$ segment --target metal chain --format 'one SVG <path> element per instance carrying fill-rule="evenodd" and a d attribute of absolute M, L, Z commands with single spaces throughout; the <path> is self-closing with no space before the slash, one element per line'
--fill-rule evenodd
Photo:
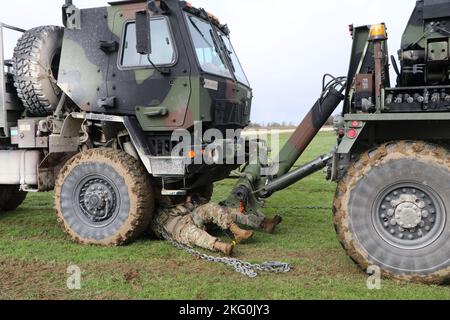
<path fill-rule="evenodd" d="M 288 206 L 290 207 L 282 206 L 264 206 L 264 209 L 275 209 L 280 210 L 280 209 L 299 210 L 332 210 L 332 207 L 318 206 L 296 206 L 298 207 L 292 206 L 294 207 Z"/>
<path fill-rule="evenodd" d="M 237 273 L 240 273 L 250 278 L 254 278 L 258 276 L 257 271 L 262 272 L 277 273 L 287 273 L 291 271 L 292 267 L 288 263 L 276 262 L 265 262 L 261 264 L 252 264 L 248 262 L 241 260 L 233 258 L 223 257 L 216 257 L 205 254 L 195 250 L 172 239 L 168 233 L 161 227 L 160 227 L 158 231 L 166 241 L 173 245 L 176 249 L 182 250 L 200 259 L 208 262 L 224 264 L 225 265 L 234 268 Z"/>

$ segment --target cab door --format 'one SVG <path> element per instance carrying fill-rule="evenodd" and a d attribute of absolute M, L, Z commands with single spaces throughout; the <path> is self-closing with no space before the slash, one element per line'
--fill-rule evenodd
<path fill-rule="evenodd" d="M 113 32 L 117 37 L 119 45 L 117 52 L 110 62 L 107 85 L 110 98 L 114 105 L 109 108 L 115 113 L 133 115 L 138 112 L 144 117 L 141 122 L 148 122 L 150 127 L 153 122 L 157 126 L 181 127 L 184 122 L 190 95 L 190 71 L 189 64 L 184 57 L 186 53 L 182 43 L 175 17 L 160 15 L 151 17 L 151 30 L 152 52 L 150 56 L 140 55 L 136 50 L 136 37 L 135 14 L 137 10 L 134 6 L 117 10 L 114 17 Z"/>

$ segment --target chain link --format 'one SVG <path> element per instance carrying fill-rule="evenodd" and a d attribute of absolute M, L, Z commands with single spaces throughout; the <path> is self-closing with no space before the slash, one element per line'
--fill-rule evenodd
<path fill-rule="evenodd" d="M 159 232 L 165 240 L 178 249 L 186 252 L 193 256 L 205 261 L 213 263 L 219 263 L 233 268 L 236 272 L 244 275 L 250 278 L 254 278 L 258 276 L 257 271 L 262 272 L 277 273 L 287 273 L 291 271 L 292 267 L 288 263 L 276 262 L 265 262 L 261 264 L 252 264 L 248 262 L 241 260 L 233 258 L 223 257 L 216 257 L 205 254 L 191 248 L 176 241 L 161 227 L 159 227 Z"/>
<path fill-rule="evenodd" d="M 288 206 L 290 207 L 282 206 L 264 206 L 264 209 L 268 209 L 285 210 L 287 209 L 292 210 L 332 210 L 332 207 L 318 206 L 292 206 L 294 207 Z"/>

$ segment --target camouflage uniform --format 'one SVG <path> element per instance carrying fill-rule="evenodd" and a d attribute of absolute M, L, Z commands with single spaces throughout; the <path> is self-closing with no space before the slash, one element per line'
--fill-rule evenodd
<path fill-rule="evenodd" d="M 161 208 L 156 216 L 152 225 L 153 230 L 158 237 L 164 238 L 161 232 L 161 228 L 173 239 L 178 242 L 192 247 L 196 246 L 216 252 L 214 245 L 219 239 L 208 234 L 205 229 L 207 224 L 215 224 L 223 230 L 228 230 L 235 222 L 252 227 L 258 228 L 261 218 L 254 216 L 246 216 L 240 213 L 239 210 L 225 208 L 217 204 L 210 203 L 197 207 L 190 203 L 167 208 Z"/>
<path fill-rule="evenodd" d="M 220 227 L 224 230 L 228 229 L 232 222 L 249 227 L 253 229 L 258 229 L 264 220 L 265 218 L 254 215 L 249 215 L 241 213 L 239 209 L 229 208 L 224 207 L 217 204 L 210 203 L 197 208 L 193 213 L 194 221 L 198 227 L 203 227 L 207 224 L 212 223 Z M 228 226 L 225 228 L 221 227 L 224 226 L 223 221 L 219 221 L 221 217 L 226 217 Z M 231 223 L 227 220 L 231 219 Z"/>

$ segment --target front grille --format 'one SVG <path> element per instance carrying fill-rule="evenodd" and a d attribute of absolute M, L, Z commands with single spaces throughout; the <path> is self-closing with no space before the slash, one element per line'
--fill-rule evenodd
<path fill-rule="evenodd" d="M 238 127 L 242 128 L 247 126 L 250 122 L 250 106 L 245 102 L 239 104 L 230 102 L 226 100 L 217 100 L 215 104 L 215 118 L 214 122 L 216 126 L 225 127 Z"/>

